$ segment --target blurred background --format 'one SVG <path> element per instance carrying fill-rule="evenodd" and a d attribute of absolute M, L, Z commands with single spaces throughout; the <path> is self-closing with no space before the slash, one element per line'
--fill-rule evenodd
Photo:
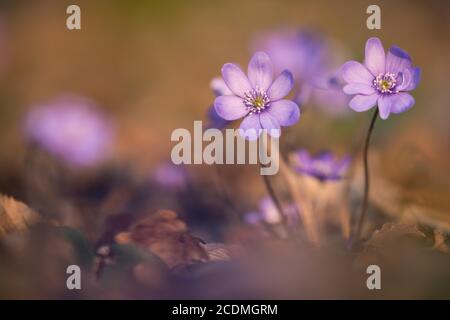
<path fill-rule="evenodd" d="M 386 49 L 395 44 L 409 52 L 415 65 L 422 68 L 422 80 L 414 95 L 416 103 L 410 111 L 377 123 L 373 142 L 375 182 L 373 204 L 373 212 L 381 214 L 367 232 L 410 211 L 425 226 L 449 233 L 450 150 L 449 101 L 450 2 L 437 0 L 431 1 L 291 1 L 247 0 L 208 1 L 76 0 L 81 9 L 81 30 L 68 30 L 66 8 L 75 1 L 4 1 L 0 5 L 0 193 L 23 202 L 54 225 L 71 227 L 81 232 L 96 251 L 139 217 L 159 209 L 173 209 L 187 223 L 192 234 L 209 243 L 241 244 L 253 236 L 241 230 L 240 222 L 244 213 L 258 208 L 258 202 L 266 193 L 255 166 L 224 166 L 219 169 L 206 166 L 173 167 L 168 163 L 173 145 L 169 137 L 175 128 L 193 129 L 193 120 L 207 120 L 207 112 L 215 98 L 209 84 L 226 62 L 236 62 L 245 67 L 263 35 L 286 30 L 308 30 L 328 40 L 335 68 L 348 60 L 363 60 L 365 41 L 372 36 L 380 37 Z M 330 112 L 320 99 L 312 99 L 302 105 L 302 117 L 298 124 L 282 132 L 281 149 L 285 154 L 302 147 L 312 151 L 331 150 L 339 155 L 352 154 L 356 163 L 360 163 L 358 151 L 370 119 L 369 113 Z M 99 113 L 78 115 L 83 123 L 92 124 L 91 135 L 102 134 L 87 152 L 91 160 L 91 150 L 101 150 L 102 159 L 93 165 L 65 164 L 44 152 L 29 138 L 47 134 L 33 127 L 46 117 L 31 112 L 36 109 L 60 101 L 76 101 L 94 108 Z M 291 253 L 299 249 L 271 245 L 262 253 L 257 250 L 246 266 L 218 267 L 231 280 L 236 267 L 242 274 L 261 264 L 257 258 L 275 251 L 286 264 L 296 266 L 278 283 L 262 284 L 253 278 L 248 282 L 248 290 L 239 295 L 225 284 L 217 297 L 254 297 L 254 292 L 271 292 L 268 297 L 360 297 L 365 295 L 358 286 L 340 291 L 331 283 L 311 284 L 303 273 L 297 287 L 290 282 L 300 267 L 316 273 L 314 263 L 304 266 L 301 262 L 308 258 L 309 247 L 296 258 Z M 10 278 L 15 265 L 26 264 L 22 256 L 0 260 L 0 297 L 65 297 L 65 291 L 47 283 L 38 283 L 35 290 L 24 279 L 27 267 Z M 195 280 L 205 271 L 210 282 L 210 271 L 194 270 L 187 282 L 193 289 L 174 293 L 159 283 L 150 295 L 126 292 L 93 288 L 85 297 L 205 297 L 207 291 Z M 432 281 L 417 284 L 416 289 L 406 288 L 400 280 L 383 297 L 449 297 L 448 287 L 428 287 Z M 448 278 L 449 259 L 440 256 L 410 276 L 419 278 L 428 272 L 436 275 L 435 282 Z M 381 6 L 381 30 L 368 30 L 366 9 L 371 3 Z M 326 275 L 332 280 L 339 271 L 345 272 L 348 261 L 334 256 L 323 258 L 335 261 L 338 269 Z M 409 258 L 393 265 L 392 279 L 396 279 L 402 266 L 408 265 Z M 279 266 L 265 265 L 261 272 L 267 279 Z M 38 231 L 36 237 L 53 237 L 53 233 Z M 57 240 L 46 239 L 41 246 L 47 248 Z M 56 117 L 61 120 L 72 110 L 68 108 Z M 312 290 L 322 285 L 322 293 Z"/>

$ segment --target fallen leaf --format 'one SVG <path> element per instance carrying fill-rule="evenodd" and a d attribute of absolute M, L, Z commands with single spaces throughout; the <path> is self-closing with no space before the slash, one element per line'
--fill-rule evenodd
<path fill-rule="evenodd" d="M 394 223 L 385 223 L 381 229 L 377 230 L 373 233 L 371 238 L 365 243 L 365 250 L 377 249 L 389 246 L 392 244 L 396 244 L 400 240 L 406 238 L 425 239 L 426 235 L 418 229 L 417 225 Z"/>
<path fill-rule="evenodd" d="M 201 241 L 189 234 L 186 224 L 178 218 L 175 212 L 167 210 L 161 210 L 144 218 L 131 226 L 127 232 L 118 233 L 115 237 L 115 241 L 120 244 L 124 244 L 131 243 L 139 245 L 147 249 L 157 255 L 171 268 L 179 265 L 190 264 L 195 262 L 208 260 L 208 254 L 201 245 Z"/>
<path fill-rule="evenodd" d="M 444 253 L 448 253 L 450 252 L 450 248 L 449 247 L 446 243 L 447 238 L 446 235 L 439 231 L 435 229 L 434 232 L 434 242 L 433 249 Z"/>
<path fill-rule="evenodd" d="M 207 244 L 201 244 L 204 249 L 208 255 L 209 261 L 229 261 L 241 254 L 242 248 L 237 245 L 228 245 L 221 243 L 209 243 Z"/>
<path fill-rule="evenodd" d="M 28 229 L 29 226 L 35 223 L 39 220 L 39 215 L 33 210 L 23 203 L 14 199 L 14 198 L 3 195 L 0 195 L 0 237 L 14 231 L 22 231 Z"/>

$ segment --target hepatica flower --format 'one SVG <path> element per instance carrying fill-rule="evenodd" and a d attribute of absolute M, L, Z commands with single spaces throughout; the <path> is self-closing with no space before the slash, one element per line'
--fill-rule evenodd
<path fill-rule="evenodd" d="M 343 89 L 346 94 L 355 95 L 352 99 L 349 104 L 352 109 L 358 112 L 366 111 L 377 105 L 380 117 L 383 119 L 387 119 L 391 113 L 397 114 L 408 110 L 414 105 L 415 100 L 408 92 L 416 88 L 420 79 L 420 69 L 412 66 L 412 62 L 408 53 L 396 46 L 391 47 L 386 55 L 381 41 L 377 38 L 371 38 L 366 42 L 365 51 L 365 59 L 364 64 L 354 61 L 349 61 L 344 64 L 342 72 L 343 79 L 348 83 Z"/>
<path fill-rule="evenodd" d="M 97 110 L 95 104 L 90 100 L 79 97 L 66 96 L 56 99 L 48 104 L 33 107 L 28 113 L 25 120 L 25 128 L 28 138 L 37 144 L 46 151 L 73 166 L 86 166 L 95 164 L 106 158 L 111 147 L 113 139 L 113 131 L 111 123 L 104 114 Z"/>
<path fill-rule="evenodd" d="M 300 114 L 299 106 L 291 100 L 284 99 L 290 92 L 294 84 L 293 76 L 290 71 L 285 70 L 274 80 L 273 67 L 272 63 L 268 55 L 263 52 L 256 52 L 249 62 L 247 76 L 237 65 L 230 63 L 225 64 L 222 69 L 223 80 L 228 88 L 232 93 L 232 95 L 221 95 L 216 98 L 214 104 L 215 110 L 219 116 L 226 120 L 230 121 L 244 118 L 240 125 L 241 135 L 250 140 L 256 140 L 262 132 L 262 130 L 266 130 L 269 135 L 279 138 L 281 126 L 290 126 L 294 124 L 299 120 Z"/>
<path fill-rule="evenodd" d="M 314 177 L 320 181 L 324 181 L 328 180 L 330 181 L 342 179 L 345 175 L 351 162 L 351 158 L 348 155 L 342 158 L 338 158 L 330 152 L 322 152 L 313 156 L 306 150 L 299 150 L 294 155 L 294 170 L 299 173 Z"/>
<path fill-rule="evenodd" d="M 275 32 L 264 34 L 258 37 L 255 43 L 254 47 L 267 53 L 272 60 L 276 71 L 287 69 L 293 73 L 294 80 L 297 85 L 295 89 L 295 101 L 301 105 L 313 101 L 326 112 L 333 115 L 341 115 L 347 110 L 348 98 L 342 91 L 342 81 L 334 60 L 340 60 L 334 49 L 331 45 L 329 40 L 321 34 L 313 30 L 285 30 L 283 31 Z"/>

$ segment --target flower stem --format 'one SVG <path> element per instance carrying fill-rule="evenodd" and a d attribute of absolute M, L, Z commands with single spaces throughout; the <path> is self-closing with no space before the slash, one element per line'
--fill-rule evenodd
<path fill-rule="evenodd" d="M 361 235 L 362 228 L 365 217 L 367 211 L 369 190 L 370 184 L 369 175 L 368 152 L 370 141 L 376 120 L 378 116 L 378 106 L 373 114 L 369 128 L 366 137 L 365 141 L 363 158 L 364 160 L 364 192 L 363 201 L 359 218 L 355 235 L 353 240 L 356 242 L 358 241 Z"/>
<path fill-rule="evenodd" d="M 287 221 L 286 217 L 287 217 L 282 207 L 281 201 L 279 199 L 271 183 L 268 175 L 262 175 L 263 180 L 266 188 L 271 199 L 275 205 L 281 217 L 281 224 L 287 228 Z"/>
<path fill-rule="evenodd" d="M 270 197 L 278 211 L 281 217 L 281 224 L 285 227 L 286 231 L 287 233 L 288 231 L 287 220 L 287 217 L 282 207 L 281 200 L 280 202 L 279 198 L 276 193 L 270 180 L 268 175 L 261 174 L 264 183 L 268 193 Z M 270 137 L 266 136 L 264 136 L 260 139 L 264 139 L 261 147 L 266 149 L 267 152 L 268 150 L 268 139 L 270 139 Z M 280 158 L 280 156 L 278 153 L 276 157 L 278 162 Z M 259 167 L 263 168 L 265 167 L 261 162 Z M 278 152 L 275 150 L 270 150 L 270 152 Z"/>

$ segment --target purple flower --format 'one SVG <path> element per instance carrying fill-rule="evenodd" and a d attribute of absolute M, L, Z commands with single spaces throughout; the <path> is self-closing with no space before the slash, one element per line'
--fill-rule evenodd
<path fill-rule="evenodd" d="M 244 218 L 245 222 L 252 225 L 258 225 L 263 222 L 270 224 L 277 224 L 282 222 L 282 218 L 277 208 L 270 197 L 265 197 L 260 201 L 259 206 L 259 211 L 255 212 L 256 211 L 245 213 Z M 298 214 L 294 205 L 287 205 L 283 207 L 283 209 L 287 216 L 287 220 L 289 224 L 294 224 L 298 223 L 299 218 Z"/>
<path fill-rule="evenodd" d="M 226 120 L 219 116 L 216 111 L 213 104 L 207 111 L 207 115 L 208 121 L 207 128 L 211 128 L 222 129 L 228 126 L 232 122 L 227 120 Z M 211 82 L 210 86 L 212 90 L 216 97 L 223 95 L 234 95 L 231 91 L 227 86 L 221 77 L 215 77 Z"/>
<path fill-rule="evenodd" d="M 241 131 L 240 134 L 250 140 L 256 140 L 264 129 L 272 136 L 278 137 L 280 134 L 280 126 L 290 126 L 294 124 L 299 120 L 300 114 L 299 106 L 292 101 L 283 98 L 287 96 L 291 90 L 294 84 L 293 76 L 290 71 L 286 70 L 281 73 L 274 81 L 273 78 L 273 68 L 271 60 L 265 52 L 257 52 L 253 56 L 249 63 L 247 76 L 237 65 L 230 63 L 225 64 L 222 69 L 223 80 L 234 95 L 222 95 L 216 98 L 214 104 L 215 109 L 218 115 L 224 119 L 229 121 L 244 118 L 240 126 Z"/>
<path fill-rule="evenodd" d="M 160 185 L 169 189 L 180 189 L 186 186 L 187 182 L 187 172 L 183 166 L 175 165 L 171 163 L 163 163 L 158 165 L 155 170 L 153 176 L 154 180 Z"/>
<path fill-rule="evenodd" d="M 30 139 L 52 155 L 56 156 L 71 165 L 78 166 L 86 166 L 95 164 L 103 160 L 107 157 L 110 150 L 113 138 L 113 132 L 112 125 L 105 115 L 98 110 L 93 102 L 85 98 L 69 96 L 65 96 L 56 99 L 45 105 L 39 105 L 32 108 L 28 113 L 25 119 L 25 128 L 27 136 Z"/>
<path fill-rule="evenodd" d="M 339 115 L 343 113 L 347 110 L 348 97 L 342 92 L 342 85 L 339 72 L 335 66 L 336 55 L 328 40 L 317 32 L 309 30 L 288 30 L 261 35 L 256 42 L 255 47 L 266 52 L 273 61 L 274 67 L 277 72 L 286 69 L 290 70 L 293 74 L 296 85 L 297 83 L 295 100 L 300 106 L 313 100 L 319 107 L 328 113 L 335 115 Z"/>
<path fill-rule="evenodd" d="M 340 180 L 345 174 L 351 162 L 351 158 L 348 156 L 339 159 L 329 152 L 325 152 L 319 153 L 312 157 L 307 150 L 301 150 L 294 153 L 294 170 L 299 173 L 311 176 L 321 181 L 332 180 Z"/>
<path fill-rule="evenodd" d="M 343 78 L 348 83 L 343 89 L 346 94 L 355 95 L 352 99 L 349 104 L 352 109 L 358 112 L 366 111 L 378 104 L 379 115 L 383 119 L 387 119 L 391 113 L 397 114 L 405 111 L 409 109 L 414 105 L 415 100 L 408 92 L 416 88 L 419 82 L 421 73 L 420 69 L 412 66 L 410 55 L 398 47 L 394 46 L 390 48 L 386 55 L 381 41 L 377 38 L 371 38 L 366 42 L 365 51 L 365 59 L 364 64 L 354 61 L 348 61 L 343 66 Z"/>

